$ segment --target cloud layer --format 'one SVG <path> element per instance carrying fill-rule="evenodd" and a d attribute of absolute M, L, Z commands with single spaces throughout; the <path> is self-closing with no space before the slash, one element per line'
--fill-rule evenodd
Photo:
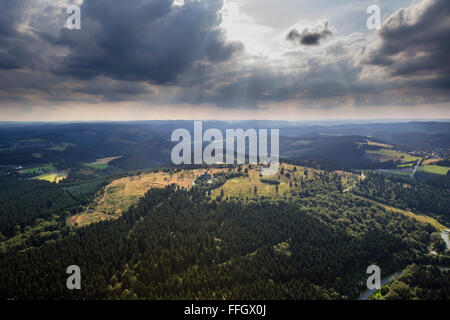
<path fill-rule="evenodd" d="M 273 19 L 278 15 L 286 17 L 286 21 L 294 21 L 295 13 L 281 9 L 275 13 L 271 1 L 211 0 L 186 0 L 182 3 L 164 0 L 111 1 L 107 0 L 0 0 L 0 109 L 13 106 L 23 111 L 27 108 L 82 103 L 94 106 L 104 103 L 129 102 L 152 106 L 176 107 L 189 105 L 193 108 L 208 106 L 233 110 L 261 110 L 270 106 L 282 110 L 288 105 L 299 109 L 331 109 L 346 106 L 359 108 L 440 104 L 450 106 L 450 43 L 450 7 L 447 0 L 421 0 L 387 15 L 379 32 L 352 30 L 344 21 L 360 21 L 365 24 L 367 0 L 360 0 L 351 8 L 325 0 L 310 5 L 307 16 L 300 14 L 296 23 Z M 247 30 L 241 30 L 247 37 L 239 37 L 239 30 L 233 30 L 241 41 L 233 41 L 233 36 L 222 21 L 222 11 L 231 5 L 240 9 L 242 15 L 231 17 Z M 65 30 L 66 8 L 71 4 L 81 5 L 82 30 Z M 265 54 L 253 53 L 245 44 L 254 44 L 251 38 L 264 39 L 259 45 Z M 320 10 L 329 7 L 333 15 L 323 15 Z M 288 0 L 285 7 L 298 3 Z"/>

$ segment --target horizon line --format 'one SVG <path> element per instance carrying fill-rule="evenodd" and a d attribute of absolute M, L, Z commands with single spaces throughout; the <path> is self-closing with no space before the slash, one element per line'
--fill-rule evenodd
<path fill-rule="evenodd" d="M 310 122 L 450 122 L 450 118 L 419 118 L 421 119 L 413 118 L 385 118 L 363 119 L 353 119 L 318 119 L 296 120 L 274 119 L 212 119 L 163 119 L 117 120 L 54 120 L 50 121 L 36 120 L 0 120 L 0 123 L 43 123 L 41 124 L 50 123 L 119 123 L 148 122 L 165 121 L 198 121 L 211 122 L 215 121 L 222 122 L 233 122 L 254 121 L 277 122 L 299 123 Z"/>

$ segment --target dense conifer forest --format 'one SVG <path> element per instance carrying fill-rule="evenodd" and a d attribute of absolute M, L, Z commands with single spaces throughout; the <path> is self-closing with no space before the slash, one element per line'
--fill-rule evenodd
<path fill-rule="evenodd" d="M 355 299 L 365 289 L 367 265 L 378 264 L 385 275 L 401 270 L 411 263 L 449 265 L 450 256 L 444 252 L 438 256 L 429 254 L 436 228 L 391 211 L 373 201 L 348 192 L 343 192 L 342 180 L 336 173 L 316 173 L 291 187 L 289 191 L 274 198 L 256 196 L 252 199 L 237 196 L 226 199 L 223 195 L 213 198 L 202 188 L 183 189 L 175 185 L 149 190 L 145 196 L 118 219 L 93 224 L 80 228 L 70 228 L 61 224 L 56 237 L 21 250 L 5 248 L 0 255 L 0 299 Z M 43 204 L 44 209 L 55 205 L 61 213 L 76 209 L 76 203 L 63 186 L 47 185 L 48 191 L 56 192 L 58 201 L 49 203 L 44 196 L 32 204 Z M 373 183 L 386 183 L 377 176 L 369 176 L 367 180 L 358 182 L 356 189 L 368 196 L 382 198 L 389 192 L 395 192 L 401 189 L 378 189 Z M 66 290 L 66 267 L 74 264 L 80 266 L 82 275 L 82 290 Z M 34 219 L 39 213 L 44 219 L 46 211 L 29 204 L 30 214 L 23 214 L 28 219 Z"/>

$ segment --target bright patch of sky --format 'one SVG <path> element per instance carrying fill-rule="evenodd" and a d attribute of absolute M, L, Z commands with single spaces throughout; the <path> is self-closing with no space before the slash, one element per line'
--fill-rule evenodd
<path fill-rule="evenodd" d="M 312 28 L 327 21 L 336 36 L 347 36 L 354 33 L 361 33 L 368 37 L 372 36 L 374 32 L 367 29 L 366 25 L 367 17 L 367 7 L 372 4 L 380 5 L 382 19 L 387 17 L 399 8 L 410 4 L 412 0 L 399 0 L 395 1 L 389 0 L 355 0 L 351 1 L 333 0 L 317 0 L 313 1 L 301 0 L 224 0 L 224 5 L 222 11 L 222 27 L 226 30 L 228 39 L 240 41 L 245 45 L 246 53 L 254 57 L 276 58 L 292 48 L 292 44 L 286 42 L 286 35 L 291 29 L 296 29 L 300 32 L 306 28 Z"/>

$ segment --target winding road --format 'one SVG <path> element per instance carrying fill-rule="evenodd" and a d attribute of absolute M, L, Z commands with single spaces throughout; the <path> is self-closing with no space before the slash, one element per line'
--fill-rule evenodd
<path fill-rule="evenodd" d="M 363 294 L 362 293 L 358 299 L 359 300 L 368 300 L 368 298 L 377 290 L 375 289 L 368 289 L 370 290 L 366 290 Z M 403 271 L 400 271 L 396 273 L 382 279 L 381 283 L 382 288 L 388 281 L 394 277 L 397 277 L 401 275 Z M 441 234 L 441 236 L 445 242 L 446 244 L 447 249 L 450 249 L 450 242 L 447 231 L 446 233 L 444 230 Z M 450 268 L 446 267 L 440 267 L 441 270 L 447 270 Z"/>

